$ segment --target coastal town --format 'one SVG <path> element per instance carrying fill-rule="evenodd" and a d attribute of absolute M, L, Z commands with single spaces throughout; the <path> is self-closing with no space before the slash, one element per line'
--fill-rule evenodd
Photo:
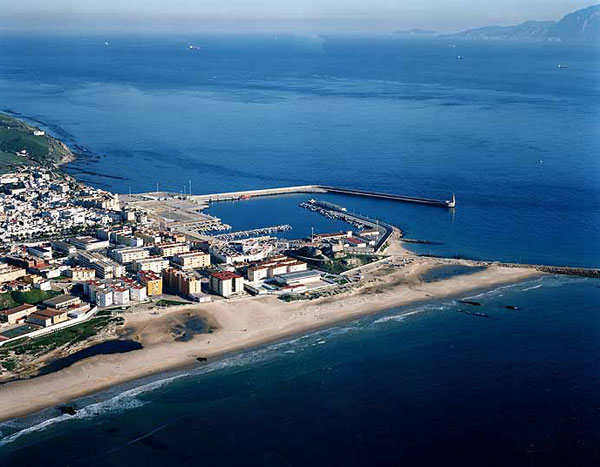
<path fill-rule="evenodd" d="M 383 310 L 404 307 L 403 313 L 411 313 L 409 306 L 427 301 L 460 297 L 469 292 L 538 278 L 546 273 L 600 277 L 600 270 L 542 265 L 526 265 L 418 255 L 406 249 L 403 243 L 428 243 L 424 240 L 406 239 L 398 227 L 323 199 L 328 194 L 419 204 L 440 209 L 456 209 L 456 198 L 441 200 L 321 185 L 307 185 L 210 194 L 192 194 L 191 186 L 178 193 L 161 191 L 119 194 L 87 186 L 59 168 L 74 157 L 66 146 L 41 130 L 4 116 L 0 124 L 0 188 L 0 383 L 0 396 L 5 404 L 0 409 L 0 420 L 21 415 L 40 408 L 58 406 L 78 397 L 123 382 L 215 358 Z M 264 225 L 236 231 L 226 221 L 206 211 L 215 203 L 226 201 L 243 203 L 256 197 L 300 194 L 298 209 L 329 219 L 338 231 L 296 234 L 290 224 Z M 474 300 L 462 300 L 458 313 L 478 318 L 491 318 Z M 515 305 L 507 304 L 503 310 L 516 310 Z"/>
<path fill-rule="evenodd" d="M 241 300 L 264 295 L 273 295 L 284 301 L 313 298 L 347 288 L 353 277 L 342 273 L 385 258 L 378 254 L 388 239 L 401 233 L 386 224 L 353 217 L 344 207 L 312 199 L 300 205 L 322 215 L 345 220 L 351 229 L 339 232 L 313 233 L 310 237 L 291 240 L 272 235 L 277 232 L 289 230 L 289 226 L 274 226 L 240 232 L 231 232 L 231 227 L 214 217 L 203 213 L 208 204 L 193 197 L 163 192 L 124 196 L 88 187 L 54 169 L 29 166 L 0 176 L 0 347 L 6 347 L 81 324 L 98 314 L 153 308 L 156 312 L 172 306 L 223 300 Z"/>

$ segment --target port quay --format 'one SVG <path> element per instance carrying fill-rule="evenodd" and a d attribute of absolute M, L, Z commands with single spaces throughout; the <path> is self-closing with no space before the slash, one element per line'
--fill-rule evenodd
<path fill-rule="evenodd" d="M 364 197 L 376 198 L 441 207 L 452 208 L 456 207 L 456 201 L 453 195 L 451 200 L 439 200 L 378 192 L 344 188 L 322 185 L 304 185 L 299 186 L 265 189 L 223 193 L 199 195 L 194 195 L 191 198 L 199 202 L 211 202 L 242 199 L 265 196 L 272 196 L 297 193 L 332 193 Z"/>

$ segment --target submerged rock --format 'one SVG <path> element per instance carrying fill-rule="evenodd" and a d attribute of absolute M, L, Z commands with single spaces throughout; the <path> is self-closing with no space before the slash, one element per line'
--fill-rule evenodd
<path fill-rule="evenodd" d="M 473 316 L 490 319 L 493 319 L 488 314 L 480 312 L 475 312 L 459 309 L 460 310 L 455 310 L 456 312 L 468 315 Z"/>
<path fill-rule="evenodd" d="M 61 414 L 67 414 L 71 416 L 75 415 L 77 412 L 75 408 L 69 405 L 67 405 L 59 407 Z"/>

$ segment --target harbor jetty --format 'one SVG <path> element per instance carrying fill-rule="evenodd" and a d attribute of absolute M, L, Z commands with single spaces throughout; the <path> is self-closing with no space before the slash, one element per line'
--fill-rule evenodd
<path fill-rule="evenodd" d="M 360 190 L 323 185 L 304 185 L 300 186 L 296 186 L 266 189 L 231 192 L 199 195 L 194 195 L 189 198 L 201 203 L 206 203 L 231 200 L 240 200 L 266 196 L 273 196 L 289 194 L 308 193 L 331 193 L 372 198 L 384 199 L 402 202 L 414 203 L 437 207 L 452 208 L 456 207 L 456 200 L 454 194 L 450 200 L 440 200 L 373 191 Z"/>

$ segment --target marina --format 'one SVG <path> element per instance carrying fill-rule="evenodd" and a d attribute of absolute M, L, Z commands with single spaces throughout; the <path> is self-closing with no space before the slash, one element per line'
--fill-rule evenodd
<path fill-rule="evenodd" d="M 312 199 L 307 202 L 299 203 L 301 207 L 320 214 L 327 218 L 341 220 L 359 229 L 373 229 L 379 232 L 378 240 L 374 247 L 374 252 L 379 252 L 384 246 L 392 234 L 396 232 L 399 238 L 403 236 L 401 230 L 390 224 L 355 213 L 349 213 L 345 207 L 340 206 L 333 204 Z"/>
<path fill-rule="evenodd" d="M 224 234 L 216 235 L 213 238 L 224 241 L 229 241 L 244 238 L 246 237 L 261 236 L 275 233 L 288 231 L 292 229 L 291 225 L 287 224 L 283 224 L 281 225 L 277 225 L 266 227 L 241 231 L 232 232 Z"/>

